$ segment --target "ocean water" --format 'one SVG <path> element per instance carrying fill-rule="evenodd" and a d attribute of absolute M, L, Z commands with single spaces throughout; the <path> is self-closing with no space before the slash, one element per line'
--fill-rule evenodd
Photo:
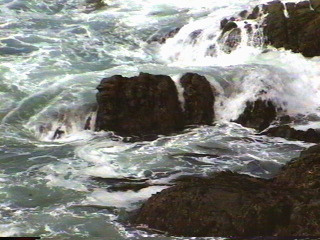
<path fill-rule="evenodd" d="M 253 129 L 245 128 L 232 122 L 244 110 L 246 100 L 255 100 L 260 90 L 267 90 L 266 98 L 271 99 L 293 116 L 300 116 L 303 120 L 293 126 L 299 129 L 319 128 L 320 84 L 320 58 L 309 59 L 282 49 L 263 48 L 261 43 L 262 33 L 257 29 L 253 35 L 242 35 L 240 45 L 230 53 L 223 52 L 223 43 L 219 43 L 220 22 L 223 18 L 237 15 L 240 11 L 252 9 L 255 5 L 267 2 L 263 0 L 241 0 L 235 1 L 201 0 L 176 1 L 162 0 L 105 0 L 106 6 L 99 9 L 91 9 L 84 0 L 0 0 L 0 197 L 0 237 L 27 236 L 39 236 L 43 239 L 104 239 L 113 240 L 136 239 L 175 239 L 156 235 L 125 223 L 129 213 L 137 208 L 153 194 L 170 186 L 175 178 L 184 175 L 204 175 L 223 170 L 230 170 L 265 178 L 273 177 L 280 167 L 311 144 L 257 135 Z M 172 136 L 160 136 L 157 140 L 131 143 L 110 132 L 95 132 L 83 129 L 87 118 L 95 115 L 96 105 L 95 99 L 96 87 L 102 78 L 118 74 L 131 77 L 141 72 L 157 74 L 168 74 L 174 79 L 191 70 L 203 75 L 217 88 L 215 108 L 217 123 L 213 126 L 203 126 L 186 130 L 180 134 Z M 177 27 L 182 27 L 178 34 L 161 45 L 148 40 L 160 36 Z M 60 139 L 53 139 L 54 131 L 60 127 L 66 132 Z M 133 187 L 143 183 L 147 187 L 130 190 L 120 187 L 128 184 Z M 215 44 L 215 52 L 208 52 L 211 48 Z M 198 33 L 196 39 L 191 37 Z"/>

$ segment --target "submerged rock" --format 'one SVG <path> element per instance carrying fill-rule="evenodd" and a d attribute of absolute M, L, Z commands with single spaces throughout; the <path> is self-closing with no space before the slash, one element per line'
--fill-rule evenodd
<path fill-rule="evenodd" d="M 178 93 L 174 82 L 169 76 L 161 75 L 154 75 L 141 72 L 139 76 L 128 78 L 117 75 L 103 79 L 97 88 L 99 92 L 97 93 L 98 110 L 96 120 L 96 131 L 104 130 L 107 131 L 113 131 L 120 135 L 127 136 L 141 136 L 157 134 L 169 134 L 183 129 L 186 125 L 211 124 L 213 120 L 213 105 L 214 99 L 210 84 L 204 77 L 193 73 L 188 73 L 183 76 L 180 81 L 184 91 L 184 105 L 182 108 L 178 98 Z"/>
<path fill-rule="evenodd" d="M 253 128 L 259 131 L 261 131 L 265 129 L 270 126 L 271 123 L 276 119 L 277 115 L 277 109 L 273 102 L 269 100 L 263 100 L 259 99 L 254 102 L 247 102 L 246 105 L 244 112 L 241 114 L 235 122 L 240 124 L 246 127 Z"/>
<path fill-rule="evenodd" d="M 316 145 L 302 152 L 300 157 L 289 162 L 274 179 L 266 180 L 230 172 L 221 172 L 209 177 L 200 177 L 190 176 L 182 181 L 178 181 L 176 185 L 152 196 L 135 214 L 132 219 L 133 224 L 143 224 L 151 228 L 158 229 L 171 235 L 194 237 L 245 237 L 264 236 L 318 236 L 320 232 L 320 204 L 318 200 L 320 196 L 320 145 Z"/>

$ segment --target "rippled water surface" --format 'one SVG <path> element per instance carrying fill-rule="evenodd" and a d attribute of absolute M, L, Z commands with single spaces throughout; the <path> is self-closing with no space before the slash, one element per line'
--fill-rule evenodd
<path fill-rule="evenodd" d="M 268 97 L 287 110 L 288 114 L 308 114 L 319 115 L 319 66 L 319 58 L 305 59 L 301 55 L 270 48 L 267 53 L 258 45 L 252 45 L 248 39 L 241 43 L 240 47 L 230 54 L 219 52 L 215 55 L 206 55 L 204 49 L 208 48 L 208 35 L 218 36 L 220 20 L 267 1 L 257 0 L 221 1 L 213 0 L 195 1 L 111 0 L 105 2 L 105 6 L 98 9 L 82 0 L 0 0 L 0 159 L 0 236 L 40 236 L 44 239 L 113 239 L 117 240 L 147 237 L 157 239 L 155 235 L 125 224 L 129 212 L 140 206 L 142 202 L 155 193 L 171 185 L 173 179 L 183 175 L 204 175 L 227 169 L 265 178 L 272 177 L 284 163 L 296 156 L 309 144 L 256 135 L 255 131 L 231 122 L 241 113 L 247 100 L 254 100 L 258 91 L 268 89 Z M 172 136 L 160 136 L 157 140 L 133 143 L 108 132 L 95 132 L 83 129 L 87 116 L 93 116 L 96 108 L 95 99 L 96 87 L 101 79 L 116 74 L 132 76 L 142 72 L 169 74 L 175 80 L 184 72 L 193 71 L 205 75 L 218 91 L 215 107 L 217 121 L 214 125 L 187 129 L 183 132 Z M 183 27 L 179 33 L 163 45 L 148 40 L 160 36 L 177 27 Z M 188 37 L 192 32 L 200 29 L 203 34 L 197 42 L 189 42 Z M 63 127 L 66 133 L 61 139 L 53 140 L 53 133 L 59 127 Z M 312 121 L 312 125 L 319 128 L 319 121 Z"/>

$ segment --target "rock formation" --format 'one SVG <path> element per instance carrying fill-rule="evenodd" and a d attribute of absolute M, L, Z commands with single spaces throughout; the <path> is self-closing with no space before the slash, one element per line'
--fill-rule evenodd
<path fill-rule="evenodd" d="M 181 27 L 176 27 L 178 28 L 175 28 L 164 34 L 159 34 L 161 35 L 157 34 L 153 35 L 147 40 L 148 43 L 157 42 L 161 44 L 163 44 L 168 40 L 166 39 L 172 38 L 180 31 Z"/>
<path fill-rule="evenodd" d="M 194 73 L 188 73 L 181 77 L 181 84 L 184 89 L 184 105 L 182 108 L 178 98 L 178 93 L 174 82 L 169 76 L 161 75 L 153 75 L 141 72 L 139 76 L 128 78 L 118 75 L 103 79 L 97 88 L 99 92 L 97 95 L 98 109 L 96 123 L 96 130 L 114 131 L 118 134 L 125 136 L 129 136 L 136 135 L 140 136 L 156 134 L 169 134 L 182 129 L 186 125 L 211 124 L 214 116 L 213 109 L 214 99 L 210 84 L 204 77 Z"/>
<path fill-rule="evenodd" d="M 222 20 L 221 23 L 222 34 L 221 38 L 230 33 L 230 27 L 235 27 L 238 20 L 252 20 L 256 19 L 259 24 L 259 27 L 263 27 L 264 39 L 264 45 L 271 45 L 277 48 L 284 48 L 302 54 L 307 57 L 320 56 L 320 31 L 319 27 L 320 21 L 320 6 L 318 0 L 305 1 L 294 3 L 283 3 L 279 0 L 275 0 L 254 8 L 251 13 L 245 12 L 244 11 L 239 14 L 240 19 L 231 18 Z M 285 11 L 287 11 L 287 17 Z"/>
<path fill-rule="evenodd" d="M 159 75 L 153 75 L 142 73 L 137 77 L 128 78 L 117 75 L 103 79 L 97 88 L 99 92 L 97 93 L 98 110 L 96 122 L 96 130 L 110 130 L 122 135 L 166 134 L 179 130 L 184 126 L 182 110 L 179 103 L 177 90 L 174 83 L 169 76 Z"/>
<path fill-rule="evenodd" d="M 297 130 L 293 128 L 288 125 L 280 125 L 282 126 L 273 127 L 262 133 L 268 136 L 281 137 L 290 140 L 296 140 L 314 143 L 319 143 L 320 141 L 320 134 L 317 130 L 313 129 L 309 129 L 306 131 L 301 130 Z"/>
<path fill-rule="evenodd" d="M 197 74 L 193 73 L 187 73 L 181 77 L 180 81 L 181 85 L 184 90 L 183 94 L 184 98 L 184 115 L 185 123 L 188 125 L 196 124 L 197 125 L 206 124 L 208 125 L 212 123 L 214 116 L 213 103 L 214 105 L 214 98 L 210 83 L 206 79 L 206 78 Z"/>
<path fill-rule="evenodd" d="M 300 158 L 294 159 L 281 170 L 276 178 L 268 180 L 255 178 L 231 172 L 223 172 L 217 173 L 210 177 L 189 177 L 182 181 L 178 181 L 176 186 L 166 189 L 150 198 L 135 215 L 131 221 L 135 224 L 145 224 L 149 227 L 167 232 L 171 235 L 203 237 L 216 236 L 222 237 L 235 236 L 245 237 L 260 236 L 320 236 L 319 201 L 320 183 L 319 179 L 320 173 L 320 146 L 318 145 L 301 153 Z"/>
<path fill-rule="evenodd" d="M 254 102 L 247 102 L 244 111 L 238 118 L 238 119 L 234 121 L 246 127 L 253 128 L 259 131 L 261 131 L 265 129 L 276 119 L 277 115 L 277 109 L 275 105 L 270 100 L 266 101 L 264 100 L 258 99 Z"/>

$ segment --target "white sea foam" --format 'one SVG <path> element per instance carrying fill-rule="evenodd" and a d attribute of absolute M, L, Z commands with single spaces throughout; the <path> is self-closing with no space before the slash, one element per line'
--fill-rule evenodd
<path fill-rule="evenodd" d="M 146 188 L 145 188 L 137 192 L 132 191 L 120 192 L 108 192 L 104 189 L 97 189 L 81 204 L 86 205 L 94 205 L 114 207 L 121 208 L 126 208 L 131 210 L 135 208 L 134 204 L 140 201 L 148 199 L 151 195 L 161 191 L 168 187 L 158 186 L 154 186 Z"/>

